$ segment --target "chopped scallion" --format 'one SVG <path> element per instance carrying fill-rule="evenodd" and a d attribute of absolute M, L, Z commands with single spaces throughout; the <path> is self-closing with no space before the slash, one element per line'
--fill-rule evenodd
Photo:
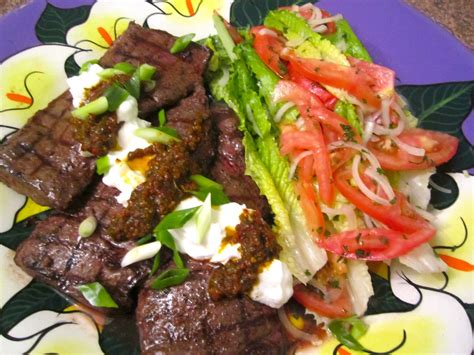
<path fill-rule="evenodd" d="M 109 87 L 104 93 L 104 96 L 107 98 L 109 106 L 108 109 L 109 112 L 115 112 L 122 103 L 127 99 L 129 95 L 128 91 L 123 88 L 116 83 L 115 83 Z"/>
<path fill-rule="evenodd" d="M 367 351 L 359 342 L 355 336 L 362 336 L 366 331 L 366 325 L 359 319 L 355 317 L 350 318 L 339 320 L 334 320 L 329 323 L 328 327 L 332 334 L 336 337 L 339 342 L 348 348 L 353 350 L 360 351 Z"/>
<path fill-rule="evenodd" d="M 201 188 L 197 191 L 189 191 L 189 192 L 202 201 L 204 201 L 208 194 L 211 194 L 211 204 L 214 206 L 222 205 L 230 202 L 230 201 L 226 194 L 220 189 L 211 187 L 209 188 Z"/>
<path fill-rule="evenodd" d="M 142 64 L 138 69 L 139 73 L 139 77 L 141 81 L 146 81 L 151 80 L 154 75 L 156 71 L 156 68 L 148 64 Z"/>
<path fill-rule="evenodd" d="M 96 307 L 111 308 L 118 308 L 117 303 L 113 299 L 105 288 L 98 282 L 94 282 L 88 284 L 80 285 L 76 287 L 81 292 L 84 297 L 91 305 Z"/>
<path fill-rule="evenodd" d="M 195 35 L 196 34 L 192 33 L 177 38 L 175 42 L 171 48 L 170 51 L 171 54 L 175 54 L 180 52 L 186 49 L 191 42 Z"/>
<path fill-rule="evenodd" d="M 166 123 L 166 113 L 164 109 L 161 109 L 158 114 L 159 127 L 164 127 Z"/>
<path fill-rule="evenodd" d="M 214 27 L 215 27 L 217 34 L 229 58 L 233 61 L 237 58 L 236 54 L 233 52 L 235 45 L 225 25 L 221 16 L 216 13 L 213 16 Z"/>
<path fill-rule="evenodd" d="M 147 80 L 142 82 L 143 88 L 145 92 L 151 92 L 156 86 L 156 81 L 154 80 Z"/>
<path fill-rule="evenodd" d="M 111 167 L 110 162 L 108 155 L 106 155 L 101 157 L 96 160 L 96 171 L 98 175 L 103 175 L 107 173 L 110 168 Z"/>
<path fill-rule="evenodd" d="M 193 208 L 185 209 L 172 212 L 166 215 L 155 228 L 154 232 L 156 239 L 172 250 L 176 249 L 173 238 L 168 231 L 170 229 L 175 229 L 183 227 L 186 222 L 190 220 L 199 208 L 198 206 Z"/>
<path fill-rule="evenodd" d="M 140 82 L 139 73 L 137 69 L 135 72 L 129 80 L 123 84 L 123 86 L 129 93 L 131 95 L 137 99 L 139 98 L 140 94 Z"/>
<path fill-rule="evenodd" d="M 80 74 L 89 70 L 90 66 L 92 66 L 94 64 L 98 64 L 99 62 L 98 60 L 94 59 L 92 60 L 86 61 L 81 67 L 79 72 Z"/>
<path fill-rule="evenodd" d="M 98 76 L 102 78 L 103 79 L 109 79 L 117 75 L 126 75 L 126 73 L 120 70 L 112 68 L 107 68 L 98 73 Z"/>
<path fill-rule="evenodd" d="M 211 223 L 212 213 L 211 198 L 211 194 L 209 193 L 206 198 L 203 204 L 195 214 L 194 218 L 195 218 L 196 222 L 197 242 L 200 243 L 202 242 L 210 227 Z"/>
<path fill-rule="evenodd" d="M 179 141 L 180 140 L 158 129 L 149 127 L 145 127 L 147 128 L 139 128 L 134 131 L 135 135 L 148 141 L 148 142 L 155 143 L 169 144 L 173 142 Z"/>
<path fill-rule="evenodd" d="M 71 113 L 73 117 L 83 120 L 86 120 L 89 116 L 94 115 L 99 115 L 105 113 L 108 109 L 108 102 L 106 97 L 101 97 L 91 102 L 72 111 Z"/>
<path fill-rule="evenodd" d="M 114 65 L 114 68 L 117 69 L 126 74 L 131 75 L 136 71 L 136 67 L 129 63 L 125 62 L 121 62 Z"/>
<path fill-rule="evenodd" d="M 139 239 L 136 243 L 137 245 L 141 245 L 145 244 L 149 242 L 153 239 L 153 236 L 150 234 L 147 235 Z"/>
<path fill-rule="evenodd" d="M 184 268 L 179 269 L 169 269 L 162 273 L 152 282 L 151 286 L 153 289 L 160 290 L 172 286 L 180 284 L 185 281 L 189 274 L 189 270 Z"/>
<path fill-rule="evenodd" d="M 156 129 L 179 140 L 179 136 L 177 131 L 174 129 L 170 127 L 157 127 Z"/>
<path fill-rule="evenodd" d="M 154 257 L 160 250 L 162 244 L 158 241 L 154 241 L 154 242 L 141 245 L 135 247 L 127 252 L 123 258 L 121 262 L 121 267 L 125 267 L 134 263 Z"/>
<path fill-rule="evenodd" d="M 223 190 L 223 186 L 220 184 L 202 175 L 197 174 L 191 176 L 190 179 L 196 183 L 199 187 L 206 188 L 214 188 L 218 189 Z"/>
<path fill-rule="evenodd" d="M 95 217 L 93 216 L 89 216 L 81 222 L 78 229 L 80 237 L 85 238 L 90 237 L 95 231 L 97 227 L 97 221 Z"/>

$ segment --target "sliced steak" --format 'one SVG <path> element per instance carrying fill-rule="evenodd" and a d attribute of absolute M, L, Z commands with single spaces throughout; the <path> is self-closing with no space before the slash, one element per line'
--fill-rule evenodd
<path fill-rule="evenodd" d="M 82 156 L 80 145 L 74 138 L 74 128 L 70 119 L 70 111 L 72 106 L 70 93 L 66 92 L 50 103 L 46 109 L 37 112 L 22 129 L 10 136 L 4 144 L 0 146 L 0 181 L 4 183 L 18 192 L 27 195 L 40 204 L 49 206 L 58 209 L 65 209 L 74 198 L 85 189 L 91 180 L 95 170 L 95 160 Z"/>
<path fill-rule="evenodd" d="M 151 289 L 149 285 L 140 291 L 136 317 L 139 330 L 142 354 L 231 354 L 256 353 L 275 354 L 284 353 L 288 346 L 288 341 L 282 330 L 276 310 L 255 302 L 246 297 L 220 300 L 216 302 L 212 301 L 208 293 L 208 282 L 213 269 L 212 264 L 198 262 L 191 259 L 186 265 L 191 271 L 190 276 L 183 284 L 159 291 Z"/>
<path fill-rule="evenodd" d="M 218 103 L 213 103 L 211 107 L 211 117 L 216 128 L 217 133 L 218 147 L 215 162 L 211 169 L 211 175 L 213 179 L 223 185 L 225 192 L 229 197 L 233 201 L 244 204 L 248 207 L 259 211 L 264 218 L 268 221 L 271 217 L 271 210 L 265 197 L 261 195 L 259 189 L 254 181 L 249 176 L 245 175 L 245 154 L 243 142 L 243 134 L 238 130 L 239 121 L 234 112 L 226 105 Z"/>
<path fill-rule="evenodd" d="M 121 62 L 127 62 L 137 66 L 144 63 L 155 66 L 157 70 L 155 88 L 141 99 L 139 103 L 139 110 L 142 117 L 160 107 L 173 105 L 182 98 L 188 96 L 194 89 L 197 83 L 202 83 L 202 77 L 210 56 L 210 51 L 206 48 L 194 43 L 190 44 L 187 49 L 176 55 L 171 54 L 169 50 L 175 41 L 175 37 L 163 31 L 146 29 L 134 23 L 130 23 L 128 28 L 115 42 L 102 58 L 99 63 L 107 68 Z"/>
<path fill-rule="evenodd" d="M 36 113 L 21 130 L 9 137 L 4 144 L 0 145 L 0 180 L 18 192 L 27 195 L 40 204 L 63 210 L 88 186 L 94 173 L 95 160 L 81 155 L 81 147 L 75 135 L 70 113 L 72 107 L 71 96 L 67 91 L 49 104 L 47 108 Z M 135 24 L 130 24 L 129 28 L 106 53 L 100 63 L 106 67 L 124 61 L 137 65 L 147 63 L 156 66 L 158 70 L 156 86 L 152 92 L 143 95 L 139 103 L 141 115 L 144 116 L 163 107 L 174 104 L 194 91 L 196 86 L 201 85 L 203 72 L 210 56 L 209 50 L 196 44 L 192 44 L 184 51 L 176 55 L 169 54 L 169 48 L 176 39 L 167 32 L 145 29 Z"/>
<path fill-rule="evenodd" d="M 120 311 L 130 311 L 134 303 L 132 295 L 135 289 L 143 283 L 150 270 L 149 262 L 136 263 L 124 268 L 120 267 L 120 262 L 128 250 L 136 245 L 132 242 L 114 242 L 105 232 L 111 221 L 111 217 L 116 210 L 121 208 L 114 198 L 118 191 L 99 182 L 90 192 L 90 197 L 85 206 L 68 214 L 61 214 L 53 215 L 38 223 L 30 237 L 18 247 L 14 261 L 31 276 L 55 288 L 86 306 L 90 306 L 75 286 L 93 282 L 101 283 L 120 307 Z M 98 226 L 93 235 L 87 238 L 80 238 L 78 231 L 79 225 L 89 215 L 94 215 L 98 221 Z M 107 313 L 116 311 L 112 309 L 100 309 L 101 312 Z"/>

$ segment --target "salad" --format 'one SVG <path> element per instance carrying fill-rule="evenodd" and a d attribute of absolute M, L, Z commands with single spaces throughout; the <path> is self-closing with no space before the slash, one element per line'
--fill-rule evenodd
<path fill-rule="evenodd" d="M 403 98 L 394 90 L 395 71 L 372 62 L 371 57 L 341 15 L 333 16 L 311 4 L 281 8 L 269 12 L 262 25 L 243 29 L 235 29 L 214 14 L 215 26 L 218 34 L 205 42 L 214 52 L 209 71 L 210 88 L 214 97 L 224 101 L 237 113 L 244 137 L 246 173 L 251 176 L 267 199 L 274 213 L 274 227 L 282 250 L 280 257 L 288 266 L 295 279 L 293 298 L 313 314 L 332 319 L 347 319 L 345 323 L 329 322 L 329 328 L 347 346 L 347 336 L 352 337 L 352 347 L 358 347 L 354 334 L 344 334 L 361 326 L 351 316 L 362 315 L 373 292 L 366 261 L 381 261 L 389 263 L 396 258 L 402 263 L 421 273 L 443 271 L 446 267 L 428 244 L 436 233 L 428 207 L 430 195 L 428 188 L 429 177 L 436 167 L 450 160 L 458 149 L 458 139 L 447 134 L 416 128 L 417 119 L 410 112 Z M 280 309 L 280 319 L 293 336 L 311 342 L 311 335 L 291 321 L 291 312 Z"/>

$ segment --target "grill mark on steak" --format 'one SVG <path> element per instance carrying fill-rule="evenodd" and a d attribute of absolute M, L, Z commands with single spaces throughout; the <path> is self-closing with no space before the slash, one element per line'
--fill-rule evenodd
<path fill-rule="evenodd" d="M 4 144 L 0 146 L 0 180 L 18 192 L 28 195 L 40 204 L 49 206 L 59 209 L 64 209 L 88 184 L 94 174 L 95 164 L 93 159 L 82 156 L 79 143 L 74 139 L 74 130 L 70 122 L 71 96 L 68 91 L 50 103 L 46 109 L 37 112 L 22 129 L 10 136 Z"/>
<path fill-rule="evenodd" d="M 211 169 L 211 175 L 213 179 L 223 185 L 224 191 L 231 200 L 245 205 L 249 208 L 259 211 L 266 221 L 271 221 L 271 210 L 268 204 L 266 197 L 260 194 L 260 190 L 256 184 L 249 176 L 245 175 L 245 156 L 243 142 L 243 134 L 238 130 L 239 121 L 234 112 L 226 105 L 214 102 L 211 106 L 211 117 L 216 128 L 217 133 L 218 147 L 215 162 Z"/>
<path fill-rule="evenodd" d="M 22 194 L 27 195 L 40 204 L 63 210 L 89 185 L 94 174 L 94 159 L 82 157 L 79 141 L 74 138 L 74 129 L 70 112 L 72 108 L 72 98 L 68 91 L 49 103 L 47 108 L 36 113 L 21 130 L 11 135 L 0 147 L 0 181 Z M 157 85 L 151 93 L 147 93 L 139 102 L 142 117 L 165 106 L 172 105 L 188 95 L 202 82 L 202 74 L 207 65 L 210 54 L 208 49 L 193 43 L 184 51 L 175 57 L 169 53 L 169 43 L 174 43 L 175 37 L 165 32 L 146 29 L 132 23 L 124 34 L 117 39 L 101 60 L 102 65 L 109 67 L 119 62 L 130 59 L 135 66 L 149 61 L 158 68 Z M 131 50 L 133 55 L 123 53 L 126 49 Z M 174 64 L 167 69 L 169 63 Z M 156 40 L 156 44 L 149 41 Z"/>
<path fill-rule="evenodd" d="M 79 285 L 94 282 L 100 282 L 107 290 L 119 306 L 119 310 L 97 308 L 104 313 L 113 313 L 131 310 L 134 303 L 132 296 L 136 288 L 142 285 L 150 270 L 150 261 L 138 263 L 122 268 L 120 263 L 124 255 L 136 244 L 132 242 L 117 243 L 104 232 L 110 224 L 113 213 L 122 207 L 114 200 L 118 191 L 99 182 L 90 190 L 87 202 L 84 206 L 66 214 L 59 214 L 53 215 L 38 223 L 30 237 L 20 244 L 15 255 L 15 262 L 31 276 L 55 288 L 79 302 L 89 307 L 90 305 L 75 287 Z M 78 229 L 80 224 L 86 217 L 91 215 L 95 216 L 98 221 L 98 226 L 93 235 L 87 238 L 79 238 Z"/>
<path fill-rule="evenodd" d="M 187 266 L 191 271 L 190 276 L 183 284 L 159 291 L 151 289 L 149 284 L 140 292 L 136 314 L 137 324 L 139 329 L 142 354 L 168 353 L 193 354 L 238 354 L 259 351 L 269 354 L 277 354 L 282 353 L 288 348 L 288 341 L 282 330 L 276 310 L 259 303 L 254 302 L 247 297 L 220 300 L 216 302 L 212 301 L 207 291 L 208 282 L 214 267 L 213 264 L 200 262 L 188 258 Z"/>

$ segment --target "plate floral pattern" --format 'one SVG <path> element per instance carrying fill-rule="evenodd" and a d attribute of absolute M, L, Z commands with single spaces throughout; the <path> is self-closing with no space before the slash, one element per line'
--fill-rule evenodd
<path fill-rule="evenodd" d="M 471 353 L 473 346 L 474 304 L 474 215 L 472 202 L 474 198 L 474 180 L 466 171 L 474 167 L 474 149 L 467 136 L 474 136 L 472 113 L 474 81 L 462 81 L 474 78 L 474 66 L 456 63 L 457 68 L 447 69 L 446 77 L 411 81 L 406 71 L 395 69 L 403 75 L 398 91 L 407 99 L 421 127 L 444 131 L 457 136 L 461 141 L 459 152 L 451 162 L 440 167 L 432 179 L 450 193 L 432 190 L 431 204 L 436 208 L 438 233 L 432 244 L 440 258 L 448 265 L 448 272 L 437 274 L 419 275 L 395 261 L 390 266 L 374 262 L 370 267 L 375 294 L 370 301 L 364 320 L 370 325 L 369 331 L 359 341 L 374 353 Z M 57 0 L 34 0 L 28 6 L 0 19 L 1 37 L 11 39 L 0 44 L 0 140 L 4 140 L 24 125 L 27 119 L 66 89 L 66 78 L 75 75 L 85 61 L 99 58 L 132 21 L 147 27 L 164 29 L 176 35 L 194 32 L 200 39 L 213 32 L 211 16 L 214 9 L 236 25 L 243 26 L 259 23 L 270 9 L 296 2 L 287 0 L 120 0 L 78 0 L 66 2 Z M 33 280 L 13 263 L 14 250 L 32 231 L 31 219 L 46 218 L 48 209 L 0 184 L 0 312 L 0 348 L 2 353 L 27 353 L 140 354 L 136 331 L 130 318 L 105 319 L 72 303 L 47 286 Z M 398 1 L 389 4 L 411 21 L 418 21 L 450 46 L 472 59 L 472 54 L 434 25 Z M 302 348 L 299 353 L 356 354 L 331 338 L 317 347 Z M 334 0 L 323 0 L 321 6 L 344 14 L 352 5 Z M 348 19 L 358 31 L 357 11 L 350 14 L 355 20 Z M 385 48 L 375 48 L 373 52 L 376 61 Z M 361 38 L 368 34 L 361 25 Z M 377 5 L 370 1 L 365 1 L 370 5 L 377 11 Z M 374 43 L 368 41 L 370 51 Z"/>

